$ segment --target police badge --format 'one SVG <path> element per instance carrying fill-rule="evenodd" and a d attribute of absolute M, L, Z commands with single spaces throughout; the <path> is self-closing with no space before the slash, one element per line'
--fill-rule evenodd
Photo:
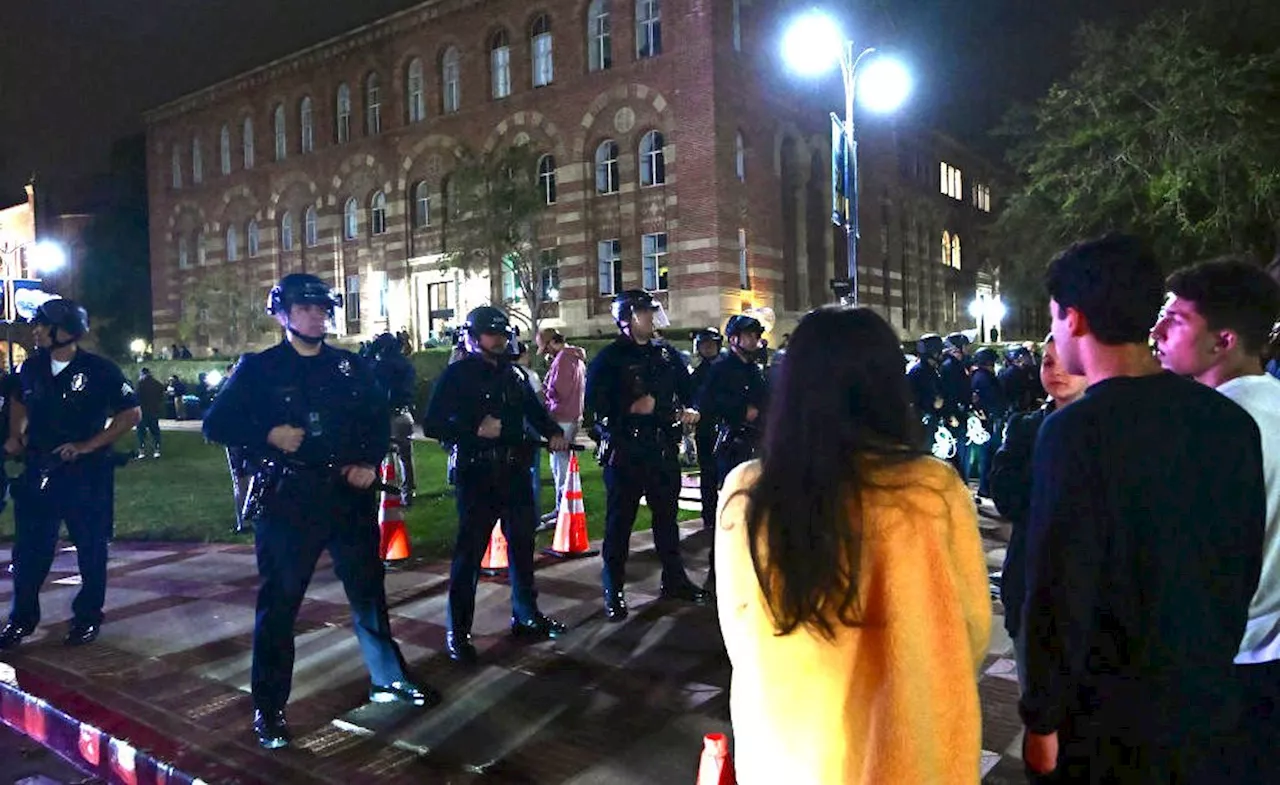
<path fill-rule="evenodd" d="M 74 392 L 78 392 L 83 391 L 86 385 L 87 379 L 86 375 L 82 372 L 81 373 L 77 373 L 72 377 L 71 384 L 71 390 Z"/>
<path fill-rule="evenodd" d="M 337 368 L 340 373 L 345 376 L 350 376 L 352 369 L 351 364 L 348 358 L 344 357 L 338 361 Z"/>

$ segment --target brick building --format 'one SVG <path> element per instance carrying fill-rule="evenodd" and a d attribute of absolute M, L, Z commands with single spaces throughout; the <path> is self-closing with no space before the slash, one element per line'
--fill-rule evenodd
<path fill-rule="evenodd" d="M 217 330 L 226 319 L 193 295 L 212 275 L 257 306 L 271 282 L 289 271 L 315 272 L 347 295 L 339 329 L 354 338 L 407 327 L 420 343 L 459 321 L 472 306 L 511 295 L 510 280 L 448 266 L 450 176 L 459 143 L 483 150 L 523 142 L 542 154 L 538 173 L 549 203 L 546 250 L 558 261 L 543 287 L 553 297 L 544 322 L 578 336 L 611 331 L 609 296 L 621 287 L 659 289 L 677 326 L 719 323 L 745 306 L 772 306 L 783 326 L 811 306 L 831 300 L 829 281 L 845 268 L 842 237 L 831 227 L 828 108 L 838 104 L 836 79 L 819 86 L 799 83 L 779 63 L 777 37 L 794 4 L 776 0 L 502 0 L 431 0 L 158 108 L 146 116 L 155 344 L 229 345 Z M 861 288 L 864 302 L 882 309 L 903 332 L 973 326 L 965 308 L 982 284 L 995 291 L 994 265 L 981 254 L 978 226 L 990 215 L 989 167 L 944 138 L 883 124 L 864 128 Z"/>

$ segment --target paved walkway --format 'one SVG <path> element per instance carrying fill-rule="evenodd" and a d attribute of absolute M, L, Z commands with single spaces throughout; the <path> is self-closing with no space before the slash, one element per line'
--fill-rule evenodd
<path fill-rule="evenodd" d="M 713 609 L 674 605 L 657 600 L 659 568 L 648 534 L 635 534 L 628 593 L 636 612 L 622 625 L 604 623 L 599 590 L 599 559 L 539 562 L 540 607 L 571 625 L 572 633 L 559 641 L 520 646 L 507 637 L 508 589 L 498 578 L 481 581 L 474 633 L 483 664 L 468 670 L 452 665 L 443 653 L 446 564 L 411 562 L 386 577 L 394 628 L 414 676 L 443 690 L 446 703 L 431 711 L 367 704 L 367 682 L 342 589 L 324 560 L 298 619 L 298 652 L 289 717 L 297 737 L 293 748 L 272 754 L 259 750 L 248 727 L 250 643 L 257 580 L 251 548 L 239 545 L 119 543 L 113 546 L 106 623 L 98 643 L 78 650 L 61 647 L 78 579 L 72 550 L 60 552 L 42 598 L 44 622 L 35 636 L 4 657 L 0 673 L 0 712 L 5 722 L 66 750 L 85 768 L 112 782 L 349 783 L 534 783 L 672 785 L 694 781 L 703 733 L 728 730 L 728 671 Z M 1018 741 L 1011 648 L 997 617 L 990 655 L 979 682 L 984 712 L 984 783 L 1022 783 L 1021 764 L 1010 755 Z M 696 523 L 685 527 L 684 552 L 696 580 L 705 572 L 708 537 Z M 996 520 L 982 520 L 991 563 L 998 564 L 1004 531 Z M 7 604 L 11 589 L 6 579 L 0 585 L 0 603 Z M 9 555 L 0 549 L 0 577 Z"/>

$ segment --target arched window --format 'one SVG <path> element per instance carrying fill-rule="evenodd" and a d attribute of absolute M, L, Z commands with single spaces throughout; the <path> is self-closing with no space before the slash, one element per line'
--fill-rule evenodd
<path fill-rule="evenodd" d="M 277 161 L 284 160 L 287 155 L 287 132 L 286 113 L 283 105 L 277 105 L 274 112 L 275 157 Z"/>
<path fill-rule="evenodd" d="M 367 132 L 370 136 L 379 134 L 381 130 L 381 108 L 379 79 L 377 73 L 370 73 L 366 80 L 366 110 Z"/>
<path fill-rule="evenodd" d="M 539 87 L 548 85 L 552 83 L 554 74 L 553 61 L 553 41 L 551 33 L 550 21 L 546 14 L 539 14 L 533 21 L 530 31 L 533 74 L 533 87 Z"/>
<path fill-rule="evenodd" d="M 421 59 L 415 58 L 410 62 L 407 72 L 406 88 L 407 94 L 408 120 L 411 124 L 425 120 L 425 105 L 423 65 Z"/>
<path fill-rule="evenodd" d="M 510 46 L 508 36 L 505 30 L 500 30 L 493 35 L 490 41 L 492 95 L 493 99 L 501 99 L 511 95 L 510 63 Z"/>
<path fill-rule="evenodd" d="M 192 139 L 191 147 L 192 163 L 192 175 L 193 184 L 201 184 L 203 180 L 203 169 L 202 150 L 199 138 L 196 137 Z"/>
<path fill-rule="evenodd" d="M 941 260 L 943 264 L 950 265 L 951 256 L 952 238 L 951 233 L 944 229 L 942 236 L 942 253 Z"/>
<path fill-rule="evenodd" d="M 286 211 L 282 216 L 280 220 L 280 225 L 281 249 L 284 251 L 292 251 L 294 247 L 293 220 L 291 214 Z"/>
<path fill-rule="evenodd" d="M 253 118 L 247 117 L 243 121 L 242 138 L 243 165 L 246 170 L 254 168 L 255 158 L 254 131 Z"/>
<path fill-rule="evenodd" d="M 379 190 L 372 198 L 370 204 L 370 212 L 371 232 L 374 236 L 387 233 L 387 202 L 385 194 Z"/>
<path fill-rule="evenodd" d="M 182 170 L 183 170 L 181 150 L 177 144 L 172 147 L 171 160 L 171 184 L 174 189 L 180 189 L 183 183 Z"/>
<path fill-rule="evenodd" d="M 548 154 L 541 157 L 538 163 L 538 171 L 539 185 L 546 205 L 551 205 L 555 204 L 557 197 L 556 162 L 553 156 Z"/>
<path fill-rule="evenodd" d="M 635 14 L 637 58 L 644 59 L 658 56 L 662 51 L 662 42 L 660 12 L 660 0 L 636 0 L 636 10 Z"/>
<path fill-rule="evenodd" d="M 220 161 L 221 171 L 223 175 L 229 175 L 231 172 L 231 136 L 229 126 L 224 124 L 220 131 L 219 139 Z"/>
<path fill-rule="evenodd" d="M 251 258 L 258 256 L 260 248 L 260 237 L 258 224 L 256 220 L 251 220 L 248 224 L 246 233 L 247 237 L 247 255 Z"/>
<path fill-rule="evenodd" d="M 417 183 L 414 189 L 414 224 L 415 228 L 422 228 L 430 225 L 430 198 L 429 185 L 424 181 Z"/>
<path fill-rule="evenodd" d="M 307 247 L 314 247 L 319 244 L 318 223 L 317 213 L 314 206 L 309 206 L 304 213 L 304 233 L 305 243 Z"/>
<path fill-rule="evenodd" d="M 595 157 L 596 171 L 596 186 L 598 194 L 612 194 L 618 191 L 619 182 L 618 161 L 619 149 L 617 144 L 612 140 L 606 140 L 598 146 Z"/>
<path fill-rule="evenodd" d="M 177 240 L 178 265 L 179 269 L 187 269 L 190 265 L 188 238 L 184 235 L 180 235 Z"/>
<path fill-rule="evenodd" d="M 741 132 L 735 133 L 735 171 L 737 179 L 741 182 L 745 182 L 745 143 Z"/>
<path fill-rule="evenodd" d="M 238 238 L 237 228 L 233 225 L 227 228 L 226 233 L 226 261 L 233 262 L 237 261 L 239 257 Z"/>
<path fill-rule="evenodd" d="M 666 181 L 664 145 L 665 141 L 661 133 L 651 130 L 642 137 L 639 151 L 640 155 L 640 180 L 642 186 L 664 185 Z"/>
<path fill-rule="evenodd" d="M 950 262 L 950 266 L 956 269 L 961 269 L 962 264 L 961 243 L 961 237 L 957 234 L 952 237 Z"/>
<path fill-rule="evenodd" d="M 458 112 L 460 105 L 460 56 L 457 48 L 451 46 L 445 52 L 442 58 L 442 92 L 443 112 L 448 113 Z"/>
<path fill-rule="evenodd" d="M 343 227 L 344 239 L 349 240 L 354 240 L 358 238 L 358 204 L 355 198 L 353 197 L 347 200 L 344 206 L 344 214 Z"/>
<path fill-rule="evenodd" d="M 339 144 L 348 142 L 350 138 L 351 122 L 351 104 L 350 87 L 345 83 L 341 83 L 338 88 L 337 92 L 335 117 L 336 121 L 336 139 Z"/>
<path fill-rule="evenodd" d="M 314 147 L 314 135 L 312 101 L 308 95 L 302 99 L 300 105 L 301 146 L 300 147 L 302 153 L 308 153 L 313 151 Z"/>
<path fill-rule="evenodd" d="M 609 69 L 612 64 L 611 29 L 610 24 L 610 0 L 592 0 L 587 15 L 587 32 L 588 64 L 589 70 L 593 72 Z"/>

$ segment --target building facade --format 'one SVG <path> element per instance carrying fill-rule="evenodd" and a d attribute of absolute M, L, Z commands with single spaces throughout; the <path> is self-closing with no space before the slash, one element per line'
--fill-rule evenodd
<path fill-rule="evenodd" d="M 778 60 L 777 38 L 794 4 L 769 0 L 545 0 L 541 2 L 429 0 L 407 10 L 158 108 L 146 118 L 155 343 L 217 346 L 248 342 L 240 325 L 259 310 L 271 283 L 289 271 L 315 272 L 346 295 L 337 330 L 353 339 L 408 328 L 418 343 L 439 337 L 477 304 L 512 302 L 518 288 L 499 271 L 462 269 L 451 254 L 451 179 L 462 145 L 480 152 L 525 143 L 538 153 L 538 178 L 547 202 L 543 290 L 549 301 L 541 322 L 577 336 L 610 333 L 610 296 L 623 288 L 659 290 L 675 325 L 714 325 L 746 307 L 770 307 L 779 315 L 779 331 L 810 307 L 832 300 L 830 280 L 845 277 L 844 239 L 831 224 L 829 108 L 838 104 L 838 81 L 799 85 Z M 871 122 L 863 130 L 861 296 L 905 333 L 974 327 L 967 305 L 981 292 L 998 293 L 998 263 L 982 255 L 980 226 L 992 215 L 991 168 L 942 136 Z"/>

